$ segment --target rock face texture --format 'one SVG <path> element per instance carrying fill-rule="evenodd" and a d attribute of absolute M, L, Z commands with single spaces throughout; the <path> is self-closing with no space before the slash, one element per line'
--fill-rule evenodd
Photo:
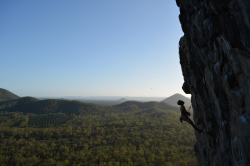
<path fill-rule="evenodd" d="M 250 0 L 175 0 L 180 9 L 180 13 L 179 17 L 184 35 L 180 40 L 179 47 L 180 62 L 184 78 L 183 91 L 188 94 L 193 94 L 191 99 L 194 112 L 194 121 L 197 127 L 205 129 L 200 135 L 197 131 L 196 136 L 197 142 L 194 147 L 198 163 L 203 166 L 250 166 L 250 68 Z"/>

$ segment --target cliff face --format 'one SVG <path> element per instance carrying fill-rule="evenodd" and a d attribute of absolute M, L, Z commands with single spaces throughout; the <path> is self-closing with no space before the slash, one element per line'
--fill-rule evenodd
<path fill-rule="evenodd" d="M 177 5 L 181 8 L 179 17 L 184 35 L 180 40 L 179 45 L 180 62 L 184 78 L 183 91 L 188 94 L 192 94 L 192 104 L 194 111 L 194 121 L 197 127 L 205 129 L 200 135 L 197 131 L 196 136 L 197 142 L 194 147 L 199 165 L 210 166 L 229 166 L 233 165 L 242 166 L 250 166 L 250 68 L 250 0 L 176 0 Z"/>

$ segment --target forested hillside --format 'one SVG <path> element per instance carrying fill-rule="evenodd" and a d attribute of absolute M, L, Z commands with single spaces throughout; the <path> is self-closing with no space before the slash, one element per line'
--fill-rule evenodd
<path fill-rule="evenodd" d="M 85 103 L 78 101 L 63 100 L 55 99 L 39 100 L 35 98 L 31 97 L 23 97 L 25 98 L 20 98 L 15 100 L 0 102 L 0 111 L 15 112 L 31 113 L 36 114 L 43 114 L 60 113 L 64 113 L 68 115 L 74 114 L 78 115 L 83 114 L 92 114 L 98 111 L 98 112 L 107 110 L 107 107 L 103 107 L 96 104 L 89 103 Z"/>
<path fill-rule="evenodd" d="M 7 101 L 17 99 L 20 97 L 16 95 L 5 89 L 0 88 L 0 102 L 3 101 Z"/>
<path fill-rule="evenodd" d="M 152 107 L 158 108 L 164 110 L 170 110 L 174 111 L 179 112 L 180 109 L 178 107 L 170 105 L 170 104 L 163 102 L 158 102 L 154 101 L 148 102 L 130 101 L 127 101 L 118 105 L 112 106 L 114 107 L 125 108 L 130 107 L 134 107 L 138 109 L 143 109 L 154 108 Z"/>
<path fill-rule="evenodd" d="M 137 111 L 150 108 L 158 108 L 162 110 L 169 110 L 174 111 L 179 113 L 179 108 L 168 104 L 163 102 L 154 102 L 156 101 L 149 102 L 129 101 L 110 107 L 101 106 L 97 104 L 90 103 L 86 103 L 74 100 L 73 101 L 67 100 L 51 99 L 43 100 L 39 100 L 35 98 L 31 97 L 24 97 L 15 100 L 0 102 L 0 111 L 14 112 L 18 112 L 38 114 L 64 113 L 65 114 L 69 115 L 73 114 L 77 115 L 88 114 L 96 114 L 96 111 L 100 113 L 101 112 L 103 113 L 113 111 L 115 112 L 120 110 L 133 111 L 137 110 Z"/>
<path fill-rule="evenodd" d="M 79 165 L 87 166 L 91 165 L 110 166 L 125 166 L 136 165 L 145 166 L 149 165 L 159 166 L 163 165 L 172 166 L 193 166 L 197 165 L 193 149 L 193 145 L 195 141 L 193 129 L 189 125 L 180 123 L 179 118 L 180 114 L 171 110 L 167 110 L 167 106 L 171 109 L 170 105 L 157 104 L 160 102 L 126 102 L 114 107 L 102 107 L 94 104 L 82 103 L 77 101 L 57 100 L 40 100 L 28 97 L 9 102 L 1 102 L 0 106 L 1 110 L 0 121 L 0 162 L 2 166 L 17 165 L 58 165 L 62 166 L 71 165 Z"/>

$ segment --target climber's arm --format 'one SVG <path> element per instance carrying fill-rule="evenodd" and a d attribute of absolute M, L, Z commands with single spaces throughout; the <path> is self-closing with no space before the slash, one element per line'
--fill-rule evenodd
<path fill-rule="evenodd" d="M 183 105 L 182 109 L 182 113 L 185 115 L 191 116 L 190 115 L 190 113 L 186 111 L 185 107 Z"/>

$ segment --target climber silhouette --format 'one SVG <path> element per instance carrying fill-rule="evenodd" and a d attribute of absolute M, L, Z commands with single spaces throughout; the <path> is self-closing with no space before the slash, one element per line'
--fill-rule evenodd
<path fill-rule="evenodd" d="M 180 107 L 181 115 L 180 120 L 182 124 L 182 120 L 187 122 L 192 125 L 192 127 L 200 133 L 203 131 L 201 130 L 196 127 L 192 121 L 188 116 L 190 116 L 190 113 L 186 111 L 185 107 L 184 106 L 184 102 L 181 100 L 180 99 L 177 103 L 179 106 L 180 104 Z"/>

